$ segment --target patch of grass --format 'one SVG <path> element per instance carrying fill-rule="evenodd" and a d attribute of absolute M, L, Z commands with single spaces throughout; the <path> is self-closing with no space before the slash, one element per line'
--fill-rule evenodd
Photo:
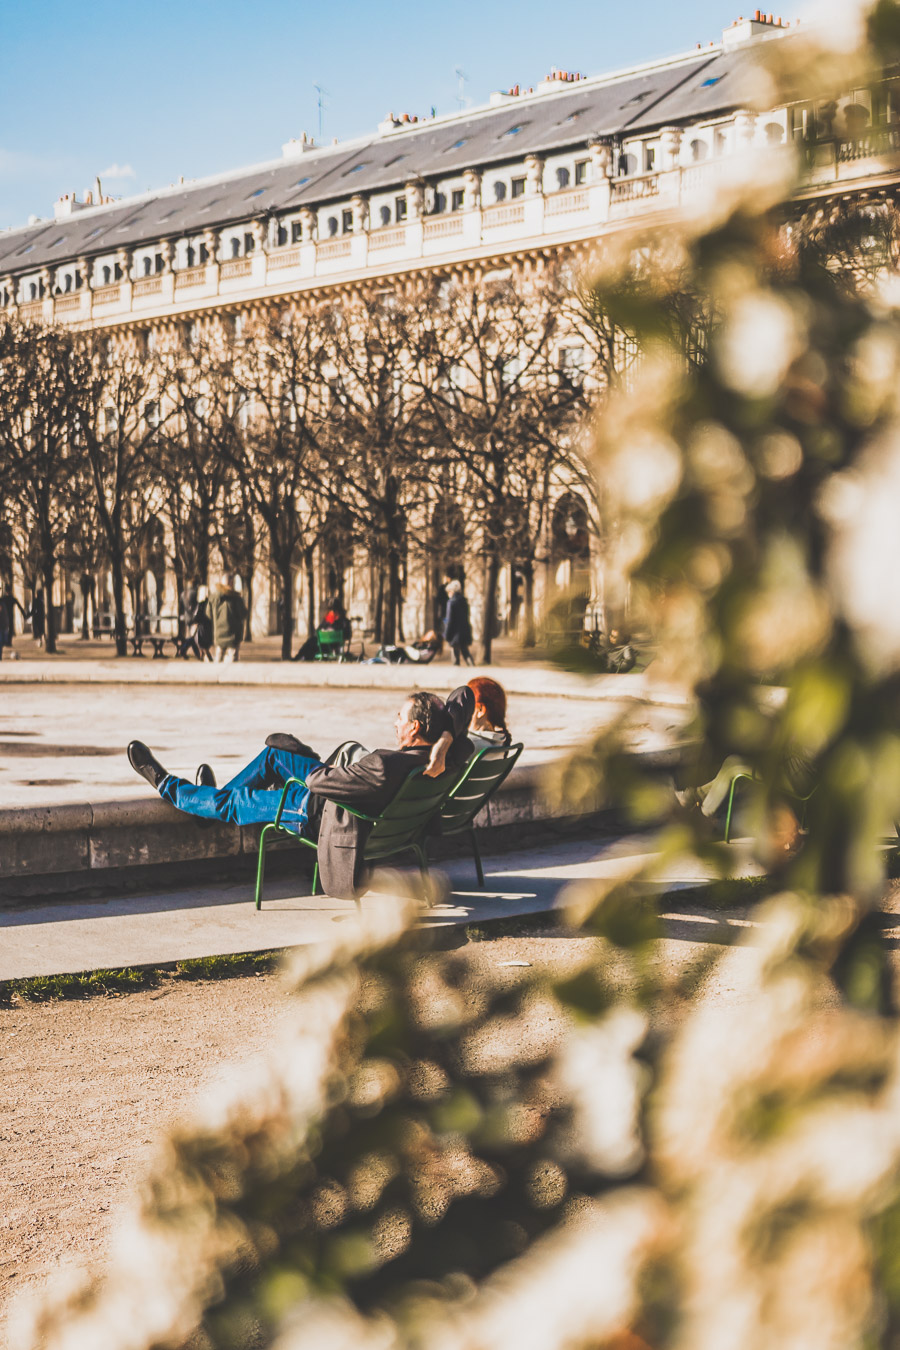
<path fill-rule="evenodd" d="M 665 902 L 666 907 L 694 907 L 709 910 L 727 910 L 757 905 L 774 893 L 775 885 L 770 877 L 765 876 L 714 880 L 694 886 L 660 892 L 659 903 Z"/>
<path fill-rule="evenodd" d="M 469 942 L 489 941 L 497 938 L 510 936 L 521 937 L 541 934 L 565 926 L 565 915 L 561 912 L 538 913 L 486 921 L 465 925 L 465 933 Z"/>
<path fill-rule="evenodd" d="M 282 954 L 279 950 L 259 953 L 242 953 L 180 961 L 173 967 L 131 968 L 72 973 L 0 982 L 0 1007 L 8 1007 L 17 1002 L 42 1002 L 116 995 L 157 988 L 163 979 L 194 980 L 217 980 L 271 972 L 278 965 Z"/>

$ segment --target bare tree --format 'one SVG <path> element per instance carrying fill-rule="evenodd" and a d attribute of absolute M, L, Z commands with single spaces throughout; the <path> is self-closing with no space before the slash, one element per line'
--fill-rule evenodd
<path fill-rule="evenodd" d="M 75 342 L 68 370 L 67 393 L 76 418 L 95 495 L 98 516 L 105 538 L 112 583 L 116 649 L 119 656 L 127 655 L 125 616 L 126 556 L 131 544 L 132 522 L 141 523 L 142 479 L 147 476 L 148 450 L 156 442 L 168 418 L 158 362 L 139 346 L 140 335 L 115 343 L 103 334 L 85 333 Z"/>
<path fill-rule="evenodd" d="M 6 321 L 0 330 L 0 445 L 7 474 L 20 503 L 20 527 L 29 537 L 44 593 L 46 616 L 46 650 L 56 652 L 56 626 L 53 605 L 53 588 L 59 554 L 65 541 L 70 484 L 80 450 L 80 428 L 66 388 L 73 341 L 66 331 Z"/>
<path fill-rule="evenodd" d="M 411 525 L 426 499 L 430 465 L 425 389 L 433 364 L 433 335 L 428 315 L 433 294 L 424 292 L 407 299 L 392 293 L 359 299 L 341 309 L 331 309 L 324 326 L 329 359 L 331 449 L 328 460 L 342 505 L 355 521 L 374 563 L 375 583 L 375 640 L 391 643 L 402 638 L 403 586 Z"/>
<path fill-rule="evenodd" d="M 550 472 L 563 454 L 565 439 L 584 403 L 580 385 L 560 377 L 558 356 L 561 289 L 550 273 L 527 284 L 504 280 L 488 285 L 449 287 L 434 321 L 435 368 L 423 386 L 431 421 L 431 436 L 442 455 L 462 466 L 470 513 L 480 524 L 484 564 L 482 641 L 485 661 L 490 662 L 497 621 L 497 586 L 502 565 L 518 558 L 529 564 L 545 510 Z"/>

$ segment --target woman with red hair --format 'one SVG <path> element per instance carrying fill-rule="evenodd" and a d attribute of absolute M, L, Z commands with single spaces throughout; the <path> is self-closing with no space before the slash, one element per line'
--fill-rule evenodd
<path fill-rule="evenodd" d="M 469 726 L 469 738 L 477 750 L 487 746 L 509 746 L 512 738 L 506 723 L 507 700 L 505 691 L 499 683 L 488 677 L 475 677 L 467 683 L 475 698 L 475 709 Z"/>

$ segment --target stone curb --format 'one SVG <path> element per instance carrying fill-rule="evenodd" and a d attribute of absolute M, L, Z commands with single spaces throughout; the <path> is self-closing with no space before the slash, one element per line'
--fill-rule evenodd
<path fill-rule="evenodd" d="M 88 887 L 107 888 L 121 879 L 179 865 L 214 864 L 257 855 L 259 827 L 242 827 L 195 820 L 154 796 L 145 800 L 109 801 L 0 811 L 0 899 L 14 900 L 36 895 Z M 517 766 L 478 819 L 479 828 L 493 829 L 564 818 L 571 814 L 550 801 L 545 788 L 546 766 Z"/>
<path fill-rule="evenodd" d="M 647 672 L 612 675 L 585 676 L 539 667 L 492 667 L 463 669 L 445 665 L 370 666 L 356 663 L 286 663 L 276 662 L 217 665 L 183 661 L 122 658 L 99 661 L 44 660 L 0 662 L 0 684 L 130 684 L 262 686 L 292 688 L 367 688 L 428 689 L 448 692 L 464 681 L 480 673 L 499 680 L 510 694 L 589 699 L 637 700 L 655 705 L 684 707 L 688 699 L 683 689 L 648 678 Z"/>

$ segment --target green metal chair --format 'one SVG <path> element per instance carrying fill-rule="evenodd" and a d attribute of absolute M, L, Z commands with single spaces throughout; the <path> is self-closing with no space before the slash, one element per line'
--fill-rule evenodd
<path fill-rule="evenodd" d="M 730 843 L 733 808 L 736 789 L 739 781 L 757 782 L 761 781 L 755 775 L 741 769 L 732 776 L 729 791 L 724 836 L 724 842 Z M 799 808 L 797 813 L 800 829 L 805 829 L 807 806 L 815 790 L 815 784 L 805 796 L 797 793 L 786 793 Z"/>
<path fill-rule="evenodd" d="M 424 777 L 422 768 L 417 768 L 410 774 L 394 798 L 379 815 L 370 815 L 345 805 L 341 807 L 359 819 L 373 824 L 363 853 L 364 862 L 377 862 L 404 852 L 413 852 L 424 877 L 428 872 L 428 862 L 424 842 L 426 828 L 458 781 L 458 777 L 446 774 L 436 779 Z M 303 779 L 291 778 L 285 783 L 274 822 L 264 826 L 260 836 L 255 900 L 257 911 L 261 908 L 265 863 L 265 851 L 271 836 L 283 833 L 316 852 L 318 844 L 280 822 L 288 788 L 295 784 L 306 786 Z M 318 860 L 314 872 L 312 895 L 318 894 Z"/>
<path fill-rule="evenodd" d="M 479 886 L 485 886 L 483 868 L 476 833 L 473 822 L 479 812 L 508 776 L 524 748 L 521 742 L 505 747 L 485 748 L 474 754 L 443 805 L 440 814 L 441 837 L 450 837 L 460 834 L 468 834 L 475 863 Z"/>
<path fill-rule="evenodd" d="M 342 658 L 346 642 L 345 634 L 340 628 L 326 628 L 322 627 L 316 630 L 317 650 L 313 659 L 317 660 L 338 661 Z"/>

